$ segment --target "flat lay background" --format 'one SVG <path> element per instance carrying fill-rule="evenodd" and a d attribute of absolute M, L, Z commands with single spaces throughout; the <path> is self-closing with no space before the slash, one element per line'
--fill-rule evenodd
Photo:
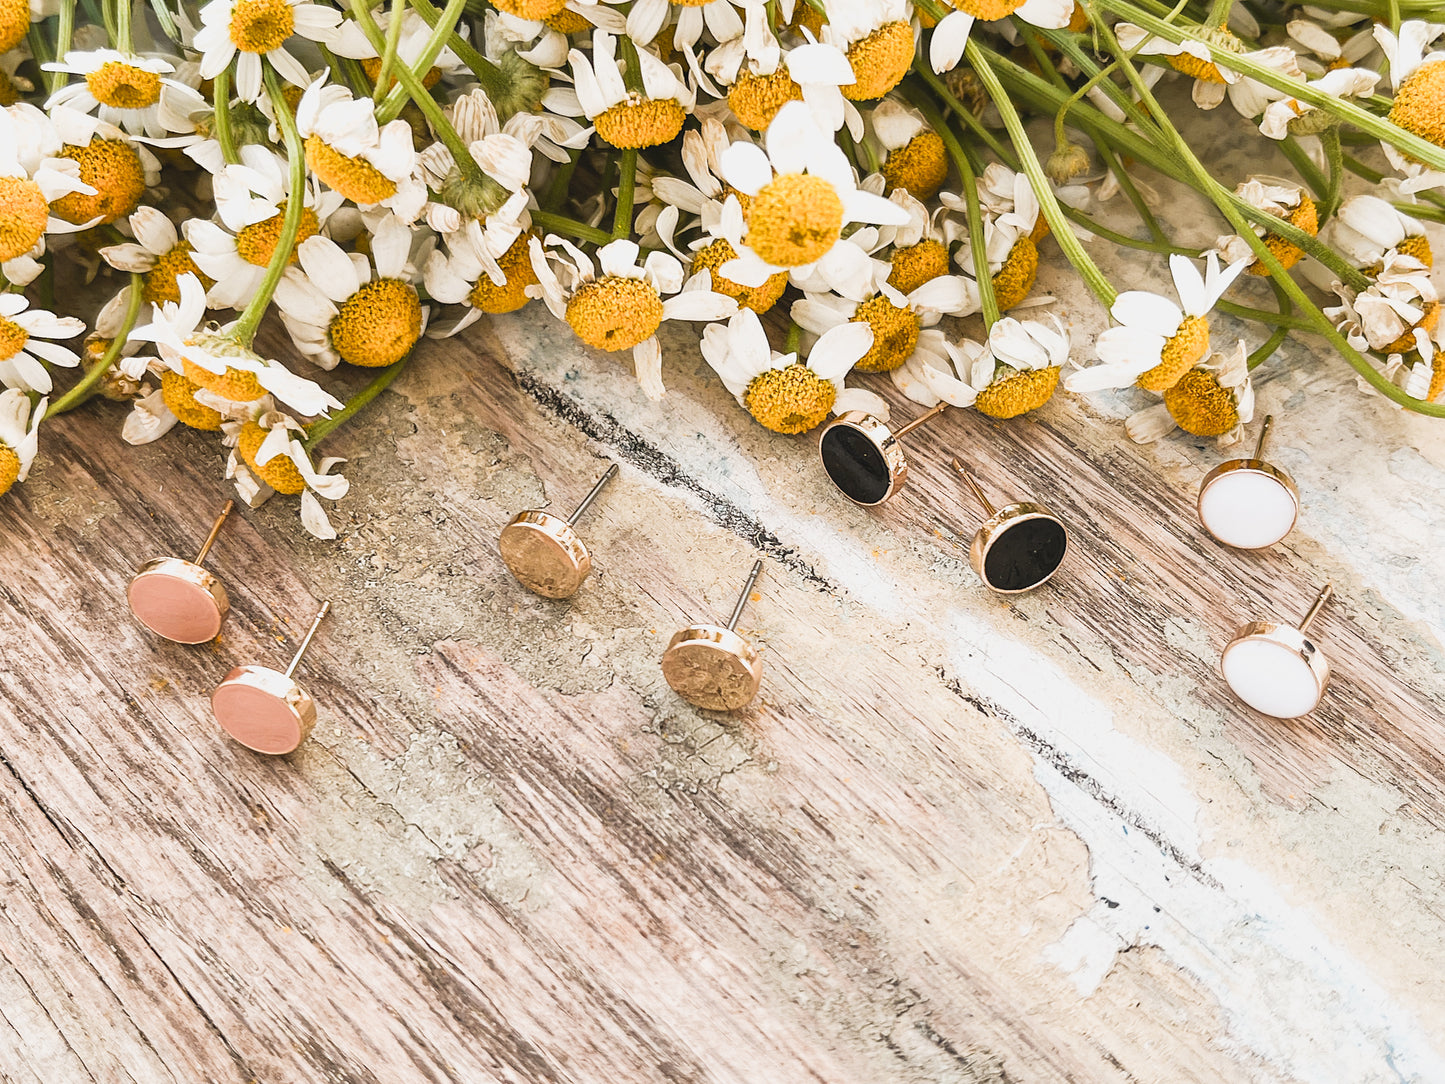
<path fill-rule="evenodd" d="M 1270 552 L 1232 553 L 1204 535 L 1191 511 L 1200 478 L 1229 453 L 1183 435 L 1141 448 L 1122 435 L 1135 394 L 1057 400 L 1013 423 L 953 410 L 910 439 L 913 480 L 883 511 L 855 509 L 823 479 L 811 437 L 777 438 L 751 423 L 704 366 L 686 329 L 665 338 L 667 399 L 648 403 L 622 358 L 586 352 L 536 307 L 422 348 L 409 372 L 323 451 L 345 457 L 354 492 L 332 510 L 340 541 L 311 540 L 284 498 L 233 516 L 207 562 L 231 590 L 232 612 L 217 642 L 188 649 L 149 636 L 125 610 L 127 577 L 152 555 L 191 555 L 228 493 L 216 440 L 182 430 L 139 450 L 121 444 L 119 407 L 91 407 L 48 426 L 33 477 L 0 505 L 0 1079 L 18 1082 L 465 1081 L 954 1082 L 1445 1081 L 1445 762 L 1444 423 L 1412 418 L 1357 390 L 1345 364 L 1303 344 L 1257 374 L 1260 407 L 1278 415 L 1271 459 L 1294 474 L 1304 501 L 1299 527 Z M 1234 627 L 1271 614 L 1294 621 L 1327 579 L 1338 593 L 1313 630 L 1336 670 L 1324 704 L 1305 720 L 1270 721 L 1232 701 L 1215 668 Z M 299 674 L 320 706 L 316 733 L 295 755 L 268 759 L 228 741 L 209 716 L 209 691 L 233 664 L 284 664 L 322 598 L 334 608 Z M 988 595 L 966 564 L 979 513 L 946 464 L 959 454 L 998 502 L 1027 497 L 1050 504 L 1073 529 L 1069 559 L 1049 586 L 1011 601 Z M 739 629 L 761 648 L 767 672 L 756 704 L 731 718 L 693 710 L 668 690 L 656 662 L 672 631 L 696 620 L 719 621 L 756 556 L 767 564 Z M 502 524 L 525 507 L 570 510 L 611 459 L 622 472 L 581 524 L 595 573 L 570 603 L 534 598 L 509 578 L 494 548 Z M 1103 323 L 1050 247 L 1040 289 L 1055 289 L 1081 357 Z M 1157 264 L 1111 256 L 1115 282 L 1161 285 Z M 873 377 L 902 420 L 918 410 Z"/>

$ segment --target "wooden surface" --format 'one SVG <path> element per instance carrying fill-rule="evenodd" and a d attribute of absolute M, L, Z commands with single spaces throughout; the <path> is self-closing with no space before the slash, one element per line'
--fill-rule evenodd
<path fill-rule="evenodd" d="M 208 562 L 230 588 L 233 610 L 218 641 L 195 649 L 159 642 L 131 620 L 122 597 L 129 574 L 151 555 L 192 552 L 227 492 L 215 441 L 182 431 L 140 450 L 121 444 L 117 410 L 84 410 L 49 427 L 33 479 L 0 503 L 0 847 L 0 1079 L 21 1082 L 373 1081 L 842 1082 L 1445 1080 L 1445 902 L 1438 859 L 1445 841 L 1445 697 L 1440 640 L 1440 434 L 1354 392 L 1335 368 L 1302 366 L 1259 390 L 1264 407 L 1290 407 L 1276 447 L 1306 496 L 1301 528 L 1272 552 L 1237 555 L 1207 540 L 1190 512 L 1197 481 L 1221 456 L 1201 441 L 1132 447 L 1109 406 L 1064 400 L 1013 424 L 955 410 L 915 437 L 909 488 L 881 513 L 853 508 L 827 487 L 808 438 L 778 439 L 751 425 L 680 337 L 667 340 L 669 399 L 648 404 L 618 360 L 582 353 L 533 311 L 424 347 L 417 364 L 326 453 L 346 456 L 354 493 L 333 510 L 339 542 L 308 539 L 284 498 L 233 517 Z M 1258 717 L 1230 699 L 1214 668 L 1232 628 L 1257 616 L 1297 617 L 1326 578 L 1339 595 L 1315 628 L 1337 675 L 1321 709 L 1293 724 Z M 1044 590 L 1005 602 L 976 585 L 965 550 L 979 516 L 945 464 L 960 453 L 999 499 L 1027 495 L 1052 505 L 1073 530 L 1068 564 Z M 233 664 L 283 663 L 322 597 L 335 607 L 300 673 L 321 708 L 313 740 L 288 758 L 256 756 L 226 740 L 209 716 L 208 691 Z M 674 628 L 722 617 L 755 555 L 768 564 L 740 628 L 763 649 L 766 673 L 757 706 L 732 718 L 693 711 L 664 686 L 656 661 Z M 506 575 L 493 540 L 513 512 L 550 503 L 568 510 L 612 458 L 623 472 L 583 522 L 595 573 L 570 604 L 531 597 Z"/>

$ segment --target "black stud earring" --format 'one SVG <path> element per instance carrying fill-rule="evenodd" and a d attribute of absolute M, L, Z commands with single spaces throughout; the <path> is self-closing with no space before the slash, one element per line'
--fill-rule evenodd
<path fill-rule="evenodd" d="M 894 432 L 879 418 L 864 411 L 847 411 L 825 426 L 819 438 L 819 454 L 824 468 L 835 487 L 849 499 L 860 505 L 875 506 L 888 500 L 901 489 L 908 477 L 908 462 L 901 443 L 902 436 L 934 419 L 950 405 L 945 402 L 940 403 Z"/>
<path fill-rule="evenodd" d="M 970 548 L 970 563 L 988 589 L 1003 594 L 1022 593 L 1042 585 L 1057 571 L 1066 553 L 1068 534 L 1061 520 L 1044 506 L 1030 502 L 1017 502 L 996 510 L 969 472 L 955 456 L 951 465 L 961 475 L 988 516 L 973 538 Z"/>

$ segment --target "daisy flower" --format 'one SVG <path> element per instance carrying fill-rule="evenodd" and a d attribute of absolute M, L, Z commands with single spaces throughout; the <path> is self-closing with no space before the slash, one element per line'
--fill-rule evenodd
<path fill-rule="evenodd" d="M 857 389 L 851 391 L 844 386 L 845 375 L 872 345 L 872 330 L 864 323 L 843 323 L 819 336 L 803 363 L 796 353 L 773 352 L 756 312 L 743 308 L 725 324 L 709 324 L 700 343 L 701 353 L 736 399 L 763 426 L 775 432 L 791 435 L 809 431 L 826 420 L 829 414 L 876 407 L 877 395 Z"/>
<path fill-rule="evenodd" d="M 896 190 L 888 197 L 908 213 L 909 219 L 905 225 L 880 230 L 880 249 L 885 249 L 889 265 L 887 284 L 902 293 L 908 294 L 931 279 L 947 275 L 951 265 L 949 247 L 953 239 L 950 235 L 955 224 L 948 221 L 948 208 L 940 205 L 931 214 L 926 206 L 904 190 Z"/>
<path fill-rule="evenodd" d="M 303 94 L 296 111 L 296 124 L 305 144 L 307 167 L 328 187 L 363 208 L 385 206 L 405 222 L 414 222 L 428 199 L 425 185 L 416 177 L 416 157 L 412 128 L 400 118 L 379 127 L 371 98 L 355 99 L 346 87 L 326 84 L 324 77 L 311 84 Z"/>
<path fill-rule="evenodd" d="M 822 26 L 818 39 L 843 51 L 854 74 L 854 80 L 840 88 L 844 96 L 852 101 L 868 101 L 880 98 L 898 84 L 911 66 L 914 55 L 914 36 L 910 21 L 911 5 L 904 0 L 831 0 L 827 5 L 827 20 Z"/>
<path fill-rule="evenodd" d="M 73 160 L 25 154 L 36 159 L 33 168 L 27 168 L 21 159 L 24 151 L 23 129 L 17 118 L 32 110 L 42 123 L 42 130 L 49 127 L 49 122 L 37 109 L 17 105 L 8 109 L 0 108 L 0 272 L 9 283 L 25 286 L 41 272 L 42 266 L 36 257 L 44 251 L 44 240 L 47 234 L 74 232 L 86 227 L 66 222 L 51 213 L 51 203 L 69 194 L 95 195 L 95 188 L 81 180 L 79 163 Z M 59 151 L 60 144 L 57 136 L 48 151 Z"/>
<path fill-rule="evenodd" d="M 812 119 L 805 103 L 789 103 L 780 110 L 765 135 L 765 150 L 747 142 L 733 142 L 721 156 L 720 165 L 725 181 L 749 200 L 745 218 L 739 198 L 729 195 L 716 233 L 729 242 L 739 257 L 723 265 L 720 271 L 733 282 L 750 287 L 762 285 L 769 276 L 785 270 L 805 277 L 816 269 L 840 292 L 854 296 L 873 271 L 867 254 L 855 245 L 841 244 L 843 226 L 857 221 L 904 226 L 909 216 L 899 205 L 859 188 L 847 156 Z"/>
<path fill-rule="evenodd" d="M 1149 34 L 1146 30 L 1129 23 L 1118 23 L 1115 30 L 1121 48 L 1137 56 L 1153 56 L 1161 59 L 1175 70 L 1193 78 L 1192 97 L 1195 105 L 1204 110 L 1214 109 L 1225 99 L 1227 89 L 1243 79 L 1238 74 L 1213 62 L 1208 44 L 1265 63 L 1281 61 L 1283 54 L 1261 55 L 1270 51 L 1248 52 L 1236 35 L 1226 29 L 1198 29 L 1198 33 L 1203 40 L 1191 40 L 1175 43 Z"/>
<path fill-rule="evenodd" d="M 227 476 L 236 479 L 238 493 L 252 507 L 264 501 L 272 491 L 287 495 L 300 495 L 301 523 L 310 534 L 325 541 L 336 538 L 336 533 L 317 497 L 340 501 L 349 491 L 349 481 L 342 476 L 328 473 L 345 459 L 327 456 L 314 466 L 299 436 L 305 436 L 305 428 L 298 422 L 280 411 L 269 411 L 241 425 L 236 434 L 237 443 L 228 463 Z"/>
<path fill-rule="evenodd" d="M 208 291 L 215 283 L 200 270 L 193 258 L 190 243 L 181 239 L 174 223 L 162 212 L 155 207 L 143 206 L 135 211 L 128 219 L 135 241 L 103 247 L 99 253 L 107 264 L 119 271 L 144 275 L 143 300 L 151 304 L 180 300 L 177 277 L 188 273 L 197 276 Z"/>
<path fill-rule="evenodd" d="M 929 62 L 934 72 L 941 73 L 955 69 L 962 57 L 967 40 L 975 20 L 994 22 L 1013 16 L 1031 25 L 1046 29 L 1061 29 L 1069 27 L 1074 11 L 1074 0 L 945 0 L 952 10 L 933 28 L 929 45 Z"/>
<path fill-rule="evenodd" d="M 1387 354 L 1407 352 L 1416 348 L 1427 360 L 1433 353 L 1431 337 L 1440 322 L 1441 306 L 1429 274 L 1420 260 L 1408 255 L 1391 253 L 1384 258 L 1382 270 L 1368 289 L 1359 292 L 1337 285 L 1341 305 L 1323 310 L 1353 348 Z"/>
<path fill-rule="evenodd" d="M 920 201 L 927 201 L 939 192 L 947 178 L 950 166 L 942 138 L 926 124 L 920 113 L 886 98 L 868 116 L 871 140 L 882 153 L 884 160 L 880 168 L 888 194 L 901 188 Z"/>
<path fill-rule="evenodd" d="M 163 137 L 171 134 L 160 118 L 160 103 L 166 76 L 174 72 L 174 66 L 166 59 L 126 54 L 113 49 L 99 49 L 92 51 L 69 51 L 63 61 L 43 65 L 44 70 L 64 72 L 82 77 L 78 82 L 68 82 L 48 98 L 47 107 L 66 106 L 87 113 L 97 112 L 101 120 L 124 129 L 132 135 Z"/>
<path fill-rule="evenodd" d="M 374 84 L 380 72 L 380 55 L 355 19 L 346 19 L 340 24 L 328 47 L 337 55 L 359 60 L 368 79 Z M 430 39 L 433 29 L 416 10 L 406 10 L 402 17 L 402 24 L 396 52 L 396 61 L 414 68 Z M 461 60 L 450 48 L 443 47 L 428 70 L 421 77 L 422 85 L 429 90 L 445 76 L 455 74 L 464 69 Z M 379 26 L 388 26 L 389 16 L 379 5 L 370 13 Z M 300 86 L 309 83 L 309 76 Z M 394 76 L 389 88 L 395 86 Z"/>
<path fill-rule="evenodd" d="M 1159 439 L 1178 427 L 1195 436 L 1216 437 L 1221 448 L 1236 444 L 1242 436 L 1243 426 L 1253 419 L 1254 395 L 1249 374 L 1245 344 L 1241 339 L 1230 351 L 1214 354 L 1203 364 L 1190 368 L 1175 385 L 1164 392 L 1162 402 L 1130 416 L 1126 421 L 1126 433 L 1137 443 L 1149 443 Z"/>
<path fill-rule="evenodd" d="M 752 131 L 765 131 L 783 105 L 791 101 L 807 102 L 818 125 L 835 131 L 846 123 L 855 139 L 863 133 L 862 119 L 856 108 L 846 101 L 841 89 L 856 80 L 846 55 L 834 45 L 805 38 L 805 43 L 784 51 L 768 23 L 766 8 L 752 3 L 746 7 L 746 26 L 742 37 L 726 41 L 708 54 L 707 68 L 726 88 L 726 102 L 734 118 Z"/>
<path fill-rule="evenodd" d="M 29 303 L 23 294 L 0 292 L 0 380 L 6 387 L 26 392 L 49 393 L 54 386 L 46 364 L 70 368 L 79 365 L 79 356 L 74 351 L 47 340 L 69 340 L 83 333 L 87 327 L 84 322 L 73 317 L 59 317 L 47 311 L 29 309 Z"/>
<path fill-rule="evenodd" d="M 545 245 L 535 237 L 530 240 L 531 263 L 539 283 L 526 289 L 527 296 L 541 296 L 554 316 L 565 320 L 583 342 L 594 348 L 611 351 L 631 349 L 639 382 L 648 398 L 659 399 L 665 392 L 661 377 L 661 349 L 655 334 L 664 320 L 715 321 L 731 317 L 738 310 L 734 299 L 712 291 L 710 275 L 705 272 L 684 281 L 681 263 L 670 254 L 653 251 L 638 265 L 639 248 L 632 240 L 615 240 L 597 250 L 598 265 L 568 240 L 549 235 Z"/>
<path fill-rule="evenodd" d="M 1101 364 L 1078 369 L 1065 377 L 1065 387 L 1072 393 L 1136 385 L 1150 391 L 1164 391 L 1208 353 L 1210 337 L 1207 314 L 1245 267 L 1245 260 L 1239 260 L 1220 270 L 1216 254 L 1209 253 L 1204 277 L 1187 257 L 1174 253 L 1169 261 L 1179 305 L 1160 295 L 1144 291 L 1120 292 L 1110 311 L 1118 326 L 1108 328 L 1098 337 L 1097 352 Z"/>
<path fill-rule="evenodd" d="M 973 406 L 982 413 L 1000 419 L 1012 418 L 1041 406 L 1051 398 L 1059 382 L 1062 367 L 1069 357 L 1070 343 L 1067 333 L 1056 316 L 1051 316 L 1052 326 L 1039 321 L 1002 318 L 993 325 L 988 335 L 988 351 L 994 362 L 993 370 L 985 382 L 978 381 L 980 365 L 976 363 L 971 377 L 979 391 Z"/>
<path fill-rule="evenodd" d="M 718 43 L 742 36 L 744 29 L 743 20 L 729 0 L 685 0 L 675 5 L 669 0 L 635 0 L 627 14 L 626 33 L 640 48 L 649 45 L 671 18 L 676 6 L 676 23 L 672 42 L 676 49 L 689 49 L 697 43 L 706 29 Z"/>
<path fill-rule="evenodd" d="M 903 365 L 888 374 L 897 389 L 909 399 L 930 408 L 942 401 L 961 408 L 973 406 L 980 390 L 987 387 L 995 367 L 995 361 L 985 345 L 966 339 L 952 341 L 940 330 L 930 329 L 921 332 L 915 349 Z"/>
<path fill-rule="evenodd" d="M 202 26 L 192 41 L 192 48 L 201 54 L 200 75 L 210 81 L 235 62 L 235 93 L 244 101 L 255 102 L 262 90 L 262 58 L 269 62 L 283 79 L 303 88 L 311 81 L 306 67 L 283 47 L 294 34 L 329 46 L 335 39 L 342 12 L 324 5 L 293 0 L 213 0 L 200 10 Z"/>
<path fill-rule="evenodd" d="M 299 267 L 288 268 L 277 288 L 275 300 L 283 320 L 299 351 L 320 367 L 331 370 L 340 361 L 363 367 L 385 367 L 403 359 L 419 339 L 427 323 L 427 313 L 411 281 L 416 272 L 411 262 L 412 229 L 388 216 L 370 237 L 371 259 L 359 253 L 348 254 L 331 239 L 314 235 L 298 248 Z"/>
<path fill-rule="evenodd" d="M 429 298 L 443 304 L 467 303 L 470 309 L 455 325 L 441 332 L 433 328 L 432 335 L 451 336 L 463 330 L 485 314 L 498 314 L 516 311 L 531 301 L 526 289 L 539 283 L 531 262 L 530 234 L 520 234 L 502 253 L 494 255 L 479 225 L 473 220 L 468 227 L 446 238 L 447 254 L 435 249 L 427 257 L 424 269 L 424 281 Z"/>
<path fill-rule="evenodd" d="M 1346 199 L 1326 228 L 1325 239 L 1334 250 L 1356 267 L 1382 271 L 1385 258 L 1392 251 L 1415 257 L 1426 267 L 1433 266 L 1433 256 L 1423 223 L 1396 209 L 1391 202 L 1374 195 L 1362 194 Z"/>
<path fill-rule="evenodd" d="M 694 97 L 677 73 L 647 49 L 637 49 L 642 92 L 629 91 L 616 59 L 616 38 L 599 28 L 594 34 L 591 57 L 577 49 L 570 50 L 568 57 L 579 105 L 601 139 L 612 146 L 627 149 L 647 148 L 670 142 L 681 130 L 685 117 L 694 107 Z"/>
<path fill-rule="evenodd" d="M 1236 187 L 1235 194 L 1254 207 L 1287 222 L 1311 236 L 1318 234 L 1318 214 L 1315 202 L 1298 186 L 1271 178 L 1250 178 Z M 1238 260 L 1247 260 L 1246 273 L 1262 277 L 1271 273 L 1262 261 L 1254 258 L 1254 251 L 1245 239 L 1236 235 L 1219 238 L 1216 246 L 1224 259 L 1231 263 Z M 1252 227 L 1255 234 L 1286 270 L 1293 267 L 1304 255 L 1303 249 L 1256 222 Z"/>
<path fill-rule="evenodd" d="M 1327 112 L 1292 97 L 1282 97 L 1271 102 L 1264 108 L 1259 127 L 1263 135 L 1280 141 L 1290 136 L 1316 135 L 1323 128 L 1335 123 L 1334 118 Z M 1379 73 L 1360 68 L 1338 68 L 1330 71 L 1308 83 L 1310 87 L 1338 99 L 1363 98 L 1373 94 L 1380 77 Z"/>
<path fill-rule="evenodd" d="M 9 389 L 0 394 L 0 496 L 9 491 L 15 483 L 25 481 L 38 449 L 38 430 L 48 405 L 48 399 L 42 398 L 32 412 L 30 398 L 21 390 Z"/>
<path fill-rule="evenodd" d="M 74 191 L 53 201 L 50 210 L 57 217 L 74 225 L 108 224 L 128 215 L 137 208 L 148 190 L 160 181 L 160 163 L 148 149 L 132 140 L 120 128 L 74 109 L 56 106 L 50 113 L 63 146 L 54 158 L 77 162 L 79 179 L 92 191 Z"/>

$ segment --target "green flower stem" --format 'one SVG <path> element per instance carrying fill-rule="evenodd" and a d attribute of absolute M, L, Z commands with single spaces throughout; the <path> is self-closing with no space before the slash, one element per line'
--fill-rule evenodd
<path fill-rule="evenodd" d="M 150 0 L 150 5 L 163 32 L 172 42 L 178 45 L 182 43 L 183 37 L 174 15 L 168 7 L 165 0 Z"/>
<path fill-rule="evenodd" d="M 1213 0 L 1207 19 L 1204 25 L 1210 28 L 1224 28 L 1228 20 L 1228 16 L 1235 0 Z"/>
<path fill-rule="evenodd" d="M 1129 174 L 1109 147 L 1103 143 L 1096 146 L 1107 169 L 1111 172 L 1137 214 L 1143 221 L 1158 244 L 1169 245 L 1169 239 Z"/>
<path fill-rule="evenodd" d="M 445 46 L 465 10 L 465 0 L 449 0 L 446 8 L 436 21 L 432 32 L 418 57 L 411 65 L 412 72 L 419 80 L 423 80 Z M 384 104 L 378 111 L 378 122 L 384 124 L 395 118 L 410 100 L 405 87 L 398 85 L 390 90 Z M 385 85 L 387 72 L 384 68 L 378 79 L 378 86 Z"/>
<path fill-rule="evenodd" d="M 134 55 L 134 48 L 132 26 L 133 0 L 116 0 L 116 35 L 112 40 L 116 43 L 115 48 L 126 55 Z M 63 56 L 57 48 L 57 56 Z"/>
<path fill-rule="evenodd" d="M 1276 352 L 1290 334 L 1291 328 L 1281 325 L 1276 328 L 1260 347 L 1248 354 L 1247 361 L 1247 367 L 1251 372 Z"/>
<path fill-rule="evenodd" d="M 1101 78 L 1108 69 L 1100 66 L 1087 51 L 1080 47 L 1077 34 L 1063 30 L 1041 30 L 1037 32 L 1052 44 L 1090 79 L 1101 79 L 1098 84 L 1106 95 L 1147 138 L 1148 133 L 1157 133 L 1158 129 L 1153 119 L 1138 107 L 1138 103 L 1111 79 Z M 1107 68 L 1117 68 L 1117 62 L 1113 62 Z"/>
<path fill-rule="evenodd" d="M 625 69 L 622 74 L 625 86 L 630 91 L 640 95 L 644 94 L 644 86 L 640 69 L 640 61 L 635 43 L 627 34 L 620 34 L 618 40 L 623 60 L 625 64 Z"/>
<path fill-rule="evenodd" d="M 445 43 L 459 58 L 491 98 L 496 99 L 508 90 L 506 79 L 501 70 L 489 61 L 457 32 L 452 28 Z M 442 25 L 442 12 L 427 0 L 411 0 L 412 9 L 418 12 L 428 24 L 435 29 Z"/>
<path fill-rule="evenodd" d="M 84 403 L 93 395 L 94 391 L 120 357 L 129 335 L 136 323 L 143 303 L 144 280 L 142 274 L 132 273 L 130 277 L 130 296 L 121 327 L 96 366 L 86 374 L 62 396 L 50 404 L 45 415 L 46 419 L 65 413 Z"/>
<path fill-rule="evenodd" d="M 347 401 L 341 410 L 312 422 L 305 427 L 306 437 L 302 446 L 309 453 L 328 435 L 346 423 L 368 405 L 397 378 L 416 352 L 414 348 L 396 362 L 382 369 L 354 396 Z"/>
<path fill-rule="evenodd" d="M 1323 202 L 1326 198 L 1329 184 L 1325 176 L 1293 137 L 1289 137 L 1279 142 L 1279 150 L 1309 186 L 1316 200 Z M 1338 138 L 1338 129 L 1334 130 Z"/>
<path fill-rule="evenodd" d="M 529 213 L 533 223 L 550 232 L 567 235 L 577 239 L 603 245 L 613 240 L 613 235 L 601 229 L 556 213 L 534 210 Z"/>
<path fill-rule="evenodd" d="M 1376 370 L 1369 360 L 1352 347 L 1284 269 L 1273 253 L 1247 226 L 1243 214 L 1231 201 L 1221 198 L 1230 194 L 1212 176 L 1207 168 L 1194 154 L 1182 136 L 1172 126 L 1133 64 L 1126 59 L 1123 65 L 1124 73 L 1145 106 L 1159 115 L 1182 161 L 1220 208 L 1236 231 L 1249 244 L 1276 284 L 1307 315 L 1315 330 L 1325 337 L 1364 380 L 1392 402 L 1421 414 L 1445 418 L 1445 403 L 1433 404 L 1411 397 Z M 1096 18 L 1094 23 L 1109 40 L 1113 38 L 1112 32 Z"/>
<path fill-rule="evenodd" d="M 965 46 L 965 54 L 999 113 L 1011 140 L 1019 154 L 1024 173 L 1029 179 L 1046 220 L 1065 256 L 1106 309 L 1112 306 L 1117 296 L 1117 292 L 1087 253 L 1063 213 L 1046 176 L 1016 108 L 976 43 L 971 38 Z"/>
<path fill-rule="evenodd" d="M 59 11 L 55 50 L 57 59 L 63 60 L 70 50 L 73 37 L 75 18 L 75 0 L 65 0 Z M 69 72 L 47 72 L 45 75 L 49 91 L 52 95 L 69 81 Z"/>
<path fill-rule="evenodd" d="M 230 85 L 231 69 L 227 67 L 217 74 L 213 82 L 212 94 L 213 102 L 213 132 L 221 148 L 224 160 L 231 165 L 237 163 L 241 160 L 235 142 L 231 121 L 230 106 Z"/>
<path fill-rule="evenodd" d="M 1001 315 L 993 285 L 987 255 L 982 214 L 974 171 L 964 150 L 953 131 L 948 127 L 932 102 L 922 95 L 909 99 L 941 138 L 960 175 L 962 193 L 966 201 L 970 249 L 976 281 L 980 295 L 980 310 L 986 331 L 999 320 Z"/>
<path fill-rule="evenodd" d="M 1222 300 L 1217 302 L 1215 308 L 1221 312 L 1239 319 L 1249 320 L 1286 329 L 1313 331 L 1317 325 L 1307 317 L 1246 306 L 1232 302 Z"/>
<path fill-rule="evenodd" d="M 568 150 L 568 161 L 557 169 L 548 187 L 541 204 L 550 210 L 557 211 L 563 206 L 568 196 L 572 178 L 582 155 L 579 149 Z"/>
<path fill-rule="evenodd" d="M 618 198 L 614 215 L 612 237 L 618 239 L 629 237 L 632 231 L 632 223 L 638 155 L 636 148 L 622 150 L 619 165 L 619 175 Z"/>
<path fill-rule="evenodd" d="M 1252 79 L 1316 107 L 1393 146 L 1434 169 L 1445 170 L 1445 149 L 1404 130 L 1349 101 L 1326 93 L 1303 81 L 1292 79 L 1261 63 L 1202 40 L 1216 65 Z M 1117 14 L 1164 40 L 1177 44 L 1186 41 L 1200 41 L 1195 35 L 1148 14 L 1129 0 L 1087 0 L 1086 7 L 1096 26 L 1101 23 L 1096 14 L 1102 9 Z"/>
<path fill-rule="evenodd" d="M 1338 211 L 1342 198 L 1342 188 L 1344 176 L 1343 153 L 1338 127 L 1332 127 L 1320 134 L 1329 168 L 1329 180 L 1324 204 L 1318 216 L 1318 222 L 1320 229 Z"/>
<path fill-rule="evenodd" d="M 306 183 L 306 166 L 304 148 L 293 116 L 283 94 L 279 78 L 268 62 L 262 69 L 265 86 L 286 147 L 288 167 L 288 198 L 282 226 L 273 252 L 262 281 L 231 330 L 230 337 L 249 349 L 280 280 L 292 257 L 305 207 Z"/>
<path fill-rule="evenodd" d="M 395 62 L 406 9 L 405 0 L 391 0 L 391 8 L 384 49 L 380 52 L 380 65 L 372 95 L 373 99 L 379 103 L 386 97 L 391 68 Z"/>

